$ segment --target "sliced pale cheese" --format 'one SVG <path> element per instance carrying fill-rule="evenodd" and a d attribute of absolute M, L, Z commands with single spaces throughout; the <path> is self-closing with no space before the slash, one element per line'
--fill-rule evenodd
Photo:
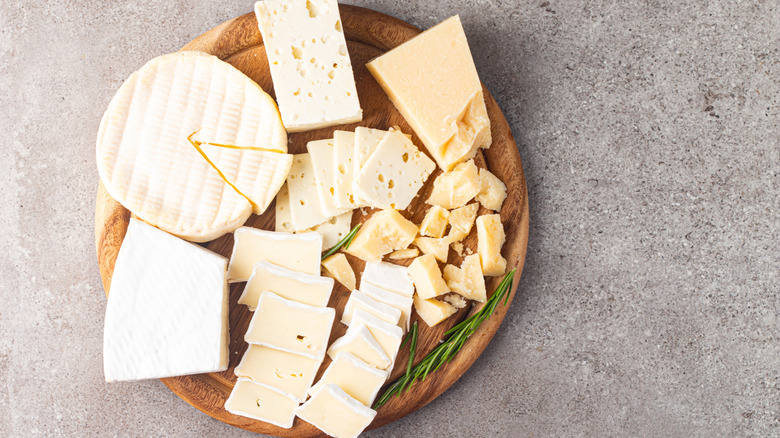
<path fill-rule="evenodd" d="M 332 343 L 327 352 L 330 359 L 336 359 L 339 354 L 350 353 L 378 369 L 386 369 L 393 363 L 382 347 L 373 336 L 366 326 L 361 326 L 348 329 L 346 334 Z"/>
<path fill-rule="evenodd" d="M 354 132 L 355 136 L 353 158 L 353 168 L 352 175 L 353 175 L 352 187 L 356 200 L 357 207 L 362 207 L 370 205 L 367 200 L 362 200 L 356 190 L 358 187 L 353 177 L 359 175 L 366 162 L 376 149 L 384 136 L 388 131 L 363 127 L 356 127 Z"/>
<path fill-rule="evenodd" d="M 350 132 L 337 130 L 333 132 L 334 152 L 333 156 L 335 199 L 336 207 L 340 209 L 353 209 L 360 206 L 353 192 L 353 185 L 355 173 L 354 161 L 355 143 L 355 132 Z"/>
<path fill-rule="evenodd" d="M 236 376 L 248 378 L 257 383 L 268 385 L 290 395 L 299 401 L 305 400 L 307 390 L 311 385 L 323 358 L 313 358 L 265 346 L 250 344 L 240 362 L 234 371 Z"/>
<path fill-rule="evenodd" d="M 435 163 L 423 153 L 400 131 L 391 131 L 386 133 L 375 150 L 355 178 L 354 188 L 360 199 L 366 201 L 373 207 L 377 208 L 405 210 L 436 167 Z"/>
<path fill-rule="evenodd" d="M 227 259 L 201 247 L 184 241 L 138 220 L 131 218 L 116 260 L 105 317 L 103 358 L 106 381 L 135 380 L 222 371 L 228 367 L 228 293 L 226 279 Z"/>
<path fill-rule="evenodd" d="M 507 196 L 506 189 L 506 185 L 497 177 L 492 173 L 486 169 L 479 169 L 480 191 L 476 198 L 484 207 L 498 212 L 500 211 L 503 203 Z"/>
<path fill-rule="evenodd" d="M 418 315 L 429 327 L 433 327 L 449 317 L 457 311 L 455 307 L 446 302 L 435 299 L 426 299 L 422 298 L 418 295 L 414 295 L 414 306 Z"/>
<path fill-rule="evenodd" d="M 124 82 L 110 103 L 101 121 L 96 148 L 98 173 L 108 193 L 139 218 L 168 232 L 191 241 L 202 242 L 212 240 L 237 228 L 252 214 L 252 204 L 227 183 L 187 139 L 190 135 L 204 128 L 212 128 L 218 143 L 257 146 L 287 152 L 287 138 L 274 102 L 257 84 L 235 68 L 213 56 L 200 52 L 186 51 L 160 56 L 150 61 Z M 245 188 L 249 197 L 256 200 L 257 211 L 264 210 L 281 185 L 278 177 L 286 171 L 283 156 L 267 159 L 267 153 L 229 148 L 215 148 L 210 155 L 223 174 L 238 177 L 233 181 Z"/>
<path fill-rule="evenodd" d="M 441 174 L 434 179 L 433 189 L 427 201 L 428 204 L 437 205 L 447 209 L 453 209 L 463 206 L 477 195 L 481 188 L 479 178 L 478 169 L 473 160 L 459 164 L 452 170 Z"/>
<path fill-rule="evenodd" d="M 466 256 L 460 268 L 449 264 L 444 267 L 443 276 L 450 290 L 466 298 L 484 303 L 487 299 L 486 288 L 479 257 L 477 254 Z"/>
<path fill-rule="evenodd" d="M 349 247 L 345 252 L 366 261 L 380 261 L 383 256 L 395 250 L 407 248 L 414 239 L 418 231 L 418 227 L 395 210 L 384 210 L 375 213 L 362 225 Z"/>
<path fill-rule="evenodd" d="M 340 209 L 336 206 L 335 187 L 334 148 L 332 139 L 311 141 L 307 143 L 307 150 L 310 157 L 316 185 L 316 189 L 320 199 L 320 207 L 324 216 L 331 217 L 339 215 L 351 210 L 351 208 L 346 208 Z"/>
<path fill-rule="evenodd" d="M 352 68 L 336 0 L 266 0 L 255 3 L 255 12 L 268 59 L 275 92 L 286 130 L 290 132 L 306 131 L 333 125 L 357 122 L 363 118 L 356 89 Z"/>
<path fill-rule="evenodd" d="M 295 410 L 299 404 L 298 400 L 283 392 L 267 385 L 256 383 L 247 378 L 239 377 L 225 404 L 225 410 L 233 414 L 238 415 L 273 424 L 283 428 L 291 428 L 295 417 Z"/>
<path fill-rule="evenodd" d="M 419 256 L 419 250 L 416 248 L 408 248 L 394 251 L 387 256 L 388 259 L 393 260 L 400 260 L 412 258 Z"/>
<path fill-rule="evenodd" d="M 391 324 L 376 317 L 365 311 L 359 309 L 354 312 L 352 323 L 349 330 L 356 329 L 364 325 L 376 340 L 382 347 L 384 351 L 390 359 L 391 364 L 387 369 L 391 369 L 392 365 L 395 361 L 400 345 L 403 339 L 404 331 L 396 325 Z M 409 298 L 410 303 L 413 298 Z"/>
<path fill-rule="evenodd" d="M 432 254 L 426 254 L 415 259 L 409 266 L 409 273 L 415 285 L 418 295 L 425 299 L 433 298 L 450 291 L 443 277 L 436 260 Z"/>
<path fill-rule="evenodd" d="M 354 271 L 343 253 L 338 252 L 322 260 L 323 274 L 326 276 L 334 279 L 350 290 L 354 290 L 356 287 L 356 279 Z"/>
<path fill-rule="evenodd" d="M 286 183 L 282 185 L 282 186 L 276 196 L 275 211 L 275 231 L 280 232 L 293 232 L 292 223 L 291 223 L 289 191 Z"/>
<path fill-rule="evenodd" d="M 479 147 L 489 147 L 491 142 L 490 125 L 479 79 L 459 17 L 454 16 L 368 63 L 367 67 L 443 170 L 449 170 L 462 161 L 473 157 Z"/>
<path fill-rule="evenodd" d="M 451 211 L 449 215 L 450 232 L 448 236 L 453 242 L 459 241 L 466 237 L 470 232 L 477 216 L 478 207 L 478 203 L 471 203 Z"/>
<path fill-rule="evenodd" d="M 309 389 L 309 394 L 314 394 L 322 387 L 329 384 L 335 384 L 352 397 L 359 401 L 365 406 L 370 407 L 382 386 L 389 376 L 388 371 L 378 369 L 369 365 L 362 360 L 349 353 L 341 353 L 326 369 L 323 375 L 317 383 Z"/>
<path fill-rule="evenodd" d="M 401 319 L 402 314 L 401 310 L 387 304 L 381 303 L 358 290 L 353 290 L 345 306 L 342 316 L 341 322 L 348 326 L 350 326 L 353 315 L 357 309 L 361 309 L 380 319 L 392 324 L 398 324 Z"/>
<path fill-rule="evenodd" d="M 499 276 L 504 274 L 506 270 L 507 261 L 501 254 L 501 249 L 505 241 L 505 234 L 501 220 L 500 215 L 496 214 L 479 216 L 476 221 L 478 240 L 478 252 L 484 276 Z"/>
<path fill-rule="evenodd" d="M 287 181 L 290 199 L 290 214 L 293 231 L 302 231 L 327 221 L 331 217 L 323 213 L 323 208 L 316 183 L 315 174 L 310 154 L 295 154 Z"/>
<path fill-rule="evenodd" d="M 319 233 L 323 239 L 323 250 L 329 249 L 336 245 L 340 241 L 350 232 L 352 220 L 352 212 L 350 211 L 334 217 L 326 221 L 307 230 L 301 231 L 302 233 L 311 231 Z"/>
<path fill-rule="evenodd" d="M 335 317 L 335 309 L 328 307 L 316 307 L 285 299 L 273 293 L 265 291 L 261 294 L 256 308 L 244 337 L 246 343 L 268 346 L 316 358 L 321 357 L 325 352 Z"/>
<path fill-rule="evenodd" d="M 318 275 L 322 249 L 322 236 L 317 233 L 292 234 L 283 232 L 274 232 L 248 227 L 241 227 L 234 232 L 234 243 L 228 271 L 228 282 L 235 282 L 245 281 L 249 279 L 255 264 L 259 261 L 267 261 L 284 268 L 310 274 Z"/>
<path fill-rule="evenodd" d="M 250 310 L 254 311 L 261 295 L 265 291 L 269 291 L 286 299 L 313 306 L 322 307 L 327 306 L 334 284 L 334 279 L 290 270 L 265 261 L 260 261 L 255 264 L 251 275 L 241 295 L 238 300 L 238 304 L 247 305 Z"/>
<path fill-rule="evenodd" d="M 412 298 L 395 293 L 367 283 L 362 283 L 360 291 L 369 297 L 381 303 L 389 305 L 401 311 L 401 317 L 397 325 L 405 331 L 409 329 L 412 304 Z"/>
<path fill-rule="evenodd" d="M 297 416 L 329 435 L 338 438 L 357 438 L 364 429 L 372 422 L 376 415 L 376 411 L 372 410 L 348 394 L 336 384 L 328 384 L 320 387 L 307 402 L 300 406 L 296 411 Z"/>
<path fill-rule="evenodd" d="M 420 225 L 420 235 L 429 237 L 440 238 L 444 235 L 448 222 L 449 211 L 441 206 L 433 205 L 426 213 Z"/>
<path fill-rule="evenodd" d="M 432 254 L 439 261 L 446 263 L 448 256 L 449 248 L 451 241 L 449 237 L 439 238 L 419 237 L 414 240 L 413 244 L 419 248 L 424 254 Z"/>
<path fill-rule="evenodd" d="M 367 262 L 361 277 L 361 284 L 370 284 L 407 297 L 412 297 L 414 290 L 414 284 L 411 278 L 407 267 L 384 262 Z"/>

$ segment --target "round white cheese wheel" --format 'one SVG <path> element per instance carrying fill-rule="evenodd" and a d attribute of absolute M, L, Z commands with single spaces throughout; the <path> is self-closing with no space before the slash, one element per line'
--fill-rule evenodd
<path fill-rule="evenodd" d="M 292 160 L 287 152 L 287 137 L 275 102 L 257 84 L 237 69 L 213 56 L 202 52 L 186 51 L 160 56 L 150 61 L 126 80 L 112 100 L 102 119 L 97 140 L 97 164 L 100 177 L 109 194 L 138 217 L 162 230 L 191 241 L 202 242 L 211 240 L 236 229 L 246 221 L 252 212 L 262 213 L 286 179 Z M 188 139 L 195 132 L 207 133 L 210 142 L 223 145 L 235 145 L 276 150 L 272 152 L 257 149 L 231 148 L 203 145 L 203 156 Z"/>

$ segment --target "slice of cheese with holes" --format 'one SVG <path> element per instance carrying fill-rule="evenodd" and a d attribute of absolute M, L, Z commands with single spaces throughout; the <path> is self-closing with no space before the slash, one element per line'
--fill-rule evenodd
<path fill-rule="evenodd" d="M 321 140 L 307 142 L 307 150 L 310 157 L 316 185 L 316 189 L 320 199 L 320 207 L 324 216 L 330 218 L 344 213 L 352 209 L 350 208 L 339 208 L 336 206 L 335 183 L 334 152 L 333 139 Z"/>
<path fill-rule="evenodd" d="M 257 383 L 268 385 L 290 395 L 299 401 L 305 400 L 307 390 L 311 385 L 322 362 L 321 358 L 317 359 L 265 346 L 250 344 L 238 366 L 234 370 L 235 376 L 248 378 Z"/>
<path fill-rule="evenodd" d="M 355 173 L 353 160 L 355 149 L 355 132 L 339 131 L 334 132 L 334 146 L 333 165 L 335 196 L 336 207 L 342 209 L 353 209 L 359 206 L 352 188 Z"/>
<path fill-rule="evenodd" d="M 111 101 L 101 121 L 96 144 L 96 153 L 98 172 L 108 194 L 141 219 L 170 233 L 191 241 L 200 242 L 212 240 L 241 226 L 252 212 L 252 205 L 226 182 L 187 139 L 190 135 L 204 128 L 214 129 L 214 141 L 221 144 L 254 146 L 287 152 L 287 139 L 275 103 L 258 85 L 235 68 L 213 56 L 200 52 L 186 51 L 160 56 L 150 61 L 126 80 Z M 210 153 L 224 175 L 239 176 L 240 186 L 246 186 L 259 209 L 264 208 L 279 189 L 276 179 L 284 170 L 284 159 L 265 159 L 265 153 L 229 148 L 216 148 Z"/>
<path fill-rule="evenodd" d="M 331 218 L 322 223 L 302 232 L 315 232 L 321 235 L 323 239 L 323 250 L 327 250 L 333 247 L 347 235 L 351 231 L 352 216 L 352 212 L 350 211 L 345 213 Z"/>
<path fill-rule="evenodd" d="M 356 127 L 354 131 L 355 135 L 353 155 L 352 186 L 352 191 L 355 195 L 356 207 L 362 207 L 369 206 L 368 201 L 360 198 L 356 191 L 357 185 L 354 179 L 361 171 L 366 162 L 376 149 L 384 136 L 388 131 L 363 127 Z"/>
<path fill-rule="evenodd" d="M 295 353 L 317 358 L 323 356 L 326 348 L 335 316 L 335 309 L 328 307 L 316 307 L 285 299 L 271 292 L 262 293 L 244 338 L 247 343 L 268 346 Z"/>
<path fill-rule="evenodd" d="M 249 379 L 241 377 L 237 381 L 228 399 L 225 403 L 225 409 L 230 413 L 270 423 L 283 428 L 288 428 L 292 427 L 298 402 L 294 397 L 270 386 L 256 383 Z"/>
<path fill-rule="evenodd" d="M 323 223 L 330 218 L 323 211 L 315 177 L 312 161 L 310 154 L 295 154 L 287 182 L 289 191 L 291 224 L 294 231 L 301 231 Z"/>
<path fill-rule="evenodd" d="M 267 261 L 279 266 L 296 271 L 314 275 L 318 275 L 322 249 L 322 236 L 314 232 L 298 234 L 268 231 L 250 227 L 241 227 L 234 232 L 234 242 L 228 270 L 228 282 L 248 281 L 255 264 L 259 261 Z"/>
<path fill-rule="evenodd" d="M 255 3 L 255 12 L 267 55 L 275 92 L 286 129 L 290 132 L 306 131 L 333 125 L 356 122 L 362 120 L 362 112 L 356 89 L 352 68 L 336 0 L 266 0 Z"/>
<path fill-rule="evenodd" d="M 246 305 L 254 312 L 262 292 L 268 291 L 286 299 L 313 306 L 323 307 L 327 305 L 334 285 L 334 279 L 290 270 L 265 261 L 259 261 L 254 265 L 252 273 L 241 295 L 238 300 L 238 304 Z"/>
<path fill-rule="evenodd" d="M 286 183 L 282 185 L 282 186 L 276 196 L 275 211 L 275 231 L 288 232 L 293 232 L 290 213 L 290 204 L 289 191 Z"/>
<path fill-rule="evenodd" d="M 318 382 L 308 390 L 310 395 L 314 394 L 322 387 L 329 384 L 335 384 L 348 394 L 368 407 L 370 407 L 382 386 L 389 376 L 388 371 L 376 369 L 350 353 L 341 353 L 327 368 Z"/>

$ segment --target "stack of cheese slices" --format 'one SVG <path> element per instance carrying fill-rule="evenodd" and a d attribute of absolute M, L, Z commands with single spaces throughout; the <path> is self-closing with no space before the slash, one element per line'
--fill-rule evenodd
<path fill-rule="evenodd" d="M 436 325 L 472 301 L 486 301 L 485 277 L 503 275 L 508 267 L 500 252 L 505 239 L 499 212 L 506 196 L 505 184 L 473 160 L 479 149 L 491 147 L 490 125 L 482 89 L 459 18 L 455 16 L 368 63 L 367 68 L 423 143 L 418 147 L 399 127 L 379 126 L 334 131 L 332 137 L 308 142 L 305 153 L 287 154 L 287 134 L 362 121 L 362 112 L 336 0 L 266 0 L 255 3 L 255 11 L 268 60 L 277 102 L 237 69 L 204 52 L 179 52 L 152 59 L 121 86 L 102 119 L 97 144 L 97 162 L 101 180 L 109 194 L 134 214 L 116 261 L 106 313 L 103 363 L 107 381 L 146 379 L 228 370 L 228 284 L 246 282 L 237 302 L 253 312 L 244 339 L 249 346 L 234 371 L 238 379 L 224 407 L 229 412 L 289 429 L 298 417 L 334 437 L 358 436 L 374 419 L 373 401 L 389 376 L 414 311 L 428 326 Z M 321 260 L 322 254 L 350 233 L 355 208 L 369 216 L 348 248 Z M 422 223 L 415 224 L 404 215 L 430 178 L 433 186 Z M 233 232 L 233 248 L 230 260 L 189 242 L 206 242 Z M 262 214 L 275 198 L 275 231 L 243 226 L 252 213 Z M 344 309 L 328 307 L 336 279 L 351 293 Z M 347 334 L 329 343 L 338 311 Z M 365 269 L 357 277 L 350 260 L 365 260 Z M 459 267 L 449 263 L 451 251 L 464 259 Z M 331 361 L 315 384 L 326 354 Z M 468 238 L 476 228 L 476 242 Z"/>

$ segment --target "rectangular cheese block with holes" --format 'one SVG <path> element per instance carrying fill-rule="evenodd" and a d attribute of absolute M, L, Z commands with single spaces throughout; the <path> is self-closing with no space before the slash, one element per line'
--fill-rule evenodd
<path fill-rule="evenodd" d="M 504 274 L 506 270 L 507 261 L 501 254 L 501 249 L 505 241 L 505 234 L 501 220 L 500 215 L 496 214 L 479 216 L 476 221 L 478 241 L 478 252 L 484 276 L 499 276 Z"/>
<path fill-rule="evenodd" d="M 103 353 L 105 378 L 107 382 L 167 377 L 221 371 L 228 367 L 228 290 L 226 280 L 227 261 L 224 257 L 178 238 L 132 217 L 117 257 L 110 288 L 105 318 Z"/>
<path fill-rule="evenodd" d="M 289 192 L 290 216 L 291 225 L 294 231 L 302 231 L 323 223 L 331 217 L 325 214 L 321 202 L 310 154 L 295 154 L 287 180 L 288 192 Z"/>
<path fill-rule="evenodd" d="M 377 318 L 364 310 L 358 309 L 354 313 L 350 329 L 356 329 L 364 325 L 376 340 L 382 347 L 384 351 L 390 359 L 391 364 L 387 369 L 391 369 L 396 357 L 403 338 L 404 331 L 399 327 Z"/>
<path fill-rule="evenodd" d="M 414 295 L 414 303 L 415 309 L 418 315 L 429 327 L 433 327 L 449 317 L 457 311 L 455 307 L 446 302 L 435 299 L 426 299 L 422 298 L 418 295 Z"/>
<path fill-rule="evenodd" d="M 282 186 L 276 196 L 275 209 L 275 231 L 280 232 L 286 232 L 290 233 L 294 231 L 292 227 L 290 211 L 289 191 L 286 183 L 282 185 Z"/>
<path fill-rule="evenodd" d="M 238 366 L 234 370 L 235 376 L 248 378 L 257 383 L 264 384 L 291 395 L 295 399 L 301 402 L 305 400 L 307 390 L 311 385 L 323 358 L 313 358 L 265 346 L 250 344 Z"/>
<path fill-rule="evenodd" d="M 358 174 L 354 172 L 355 133 L 354 132 L 342 131 L 336 130 L 333 134 L 334 153 L 333 155 L 335 199 L 336 207 L 342 209 L 353 209 L 359 207 L 359 205 L 353 191 L 353 186 L 354 176 Z"/>
<path fill-rule="evenodd" d="M 336 0 L 266 0 L 255 3 L 255 12 L 268 60 L 275 93 L 284 126 L 289 133 L 317 129 L 333 125 L 357 122 L 363 118 L 356 89 L 352 68 Z"/>
<path fill-rule="evenodd" d="M 397 325 L 405 331 L 409 329 L 409 325 L 412 305 L 412 298 L 388 291 L 376 286 L 364 282 L 359 290 L 369 297 L 381 303 L 389 305 L 401 311 L 401 317 Z"/>
<path fill-rule="evenodd" d="M 342 316 L 341 322 L 348 326 L 350 326 L 353 315 L 357 309 L 361 309 L 371 314 L 380 319 L 392 324 L 398 324 L 402 316 L 401 310 L 387 304 L 381 303 L 358 290 L 353 290 L 345 306 Z"/>
<path fill-rule="evenodd" d="M 338 252 L 322 260 L 323 275 L 334 279 L 350 290 L 354 290 L 356 287 L 356 279 L 354 271 L 343 253 Z"/>
<path fill-rule="evenodd" d="M 255 266 L 242 294 L 238 299 L 238 303 L 248 306 L 250 310 L 254 311 L 261 295 L 264 291 L 271 292 L 285 299 L 317 307 L 327 306 L 335 283 L 333 279 L 317 275 L 307 274 L 283 268 L 268 262 L 260 261 Z"/>
<path fill-rule="evenodd" d="M 417 258 L 410 264 L 409 269 L 410 275 L 414 282 L 418 295 L 426 299 L 434 298 L 445 293 L 449 292 L 447 285 L 443 278 L 437 262 L 432 254 L 427 254 Z"/>
<path fill-rule="evenodd" d="M 318 275 L 322 248 L 322 237 L 317 233 L 290 234 L 290 233 L 266 231 L 250 227 L 241 227 L 234 232 L 234 240 L 232 253 L 228 270 L 228 282 L 248 281 L 255 264 L 259 261 L 267 261 L 279 266 L 296 271 L 311 274 Z"/>
<path fill-rule="evenodd" d="M 356 438 L 372 422 L 376 415 L 376 411 L 372 410 L 348 394 L 336 384 L 327 384 L 319 388 L 306 403 L 297 408 L 296 413 L 298 417 L 311 424 L 330 436 L 338 438 Z"/>
<path fill-rule="evenodd" d="M 320 198 L 320 207 L 324 216 L 329 217 L 337 216 L 352 209 L 350 208 L 344 208 L 340 209 L 336 206 L 335 183 L 334 152 L 333 139 L 319 140 L 307 142 L 307 148 L 311 161 L 315 179 L 317 192 Z"/>
<path fill-rule="evenodd" d="M 335 384 L 352 397 L 359 401 L 365 406 L 370 407 L 379 391 L 389 376 L 389 371 L 376 369 L 350 353 L 341 353 L 327 368 L 319 381 L 308 390 L 309 394 L 315 394 L 323 385 Z"/>
<path fill-rule="evenodd" d="M 339 354 L 345 353 L 349 353 L 357 357 L 378 369 L 386 369 L 393 363 L 382 347 L 373 336 L 366 326 L 359 327 L 350 327 L 345 335 L 334 341 L 328 349 L 328 356 L 332 359 L 336 359 Z"/>
<path fill-rule="evenodd" d="M 485 302 L 487 298 L 486 292 L 486 288 L 479 257 L 476 253 L 472 255 L 466 256 L 460 268 L 448 264 L 444 268 L 443 273 L 443 277 L 451 291 L 469 299 L 481 302 Z"/>
<path fill-rule="evenodd" d="M 408 271 L 407 267 L 390 263 L 382 262 L 367 262 L 361 278 L 361 284 L 367 283 L 399 294 L 408 297 L 412 297 L 414 292 L 414 285 Z"/>
<path fill-rule="evenodd" d="M 354 143 L 353 162 L 353 182 L 352 180 L 353 192 L 356 197 L 356 202 L 358 207 L 363 207 L 369 205 L 367 201 L 360 198 L 356 190 L 356 183 L 354 179 L 361 171 L 363 167 L 378 146 L 383 137 L 389 131 L 364 127 L 356 127 L 354 132 L 355 136 Z"/>
<path fill-rule="evenodd" d="M 368 63 L 367 67 L 443 170 L 450 170 L 460 162 L 473 157 L 479 147 L 487 148 L 491 145 L 490 123 L 487 113 L 481 85 L 459 17 L 455 15 Z"/>
<path fill-rule="evenodd" d="M 435 163 L 417 148 L 408 137 L 399 131 L 390 131 L 385 134 L 376 149 L 363 166 L 355 178 L 354 188 L 359 197 L 374 208 L 393 209 L 402 210 L 406 209 L 435 168 Z"/>
<path fill-rule="evenodd" d="M 327 250 L 333 247 L 347 235 L 351 229 L 352 216 L 352 212 L 350 211 L 340 215 L 329 219 L 322 223 L 302 232 L 307 232 L 311 231 L 319 233 L 323 239 L 323 250 Z"/>
<path fill-rule="evenodd" d="M 295 417 L 295 410 L 300 403 L 295 398 L 279 390 L 266 385 L 256 383 L 247 378 L 238 378 L 225 404 L 225 409 L 230 413 L 270 423 L 283 428 L 291 428 Z"/>
<path fill-rule="evenodd" d="M 418 229 L 416 225 L 405 218 L 397 210 L 383 210 L 373 214 L 361 227 L 349 247 L 345 252 L 366 261 L 380 261 L 383 256 L 395 250 L 407 248 L 417 235 Z"/>
<path fill-rule="evenodd" d="M 267 346 L 316 358 L 323 356 L 328 342 L 335 317 L 335 309 L 328 307 L 316 307 L 284 299 L 273 293 L 265 291 L 261 295 L 256 308 L 244 337 L 247 343 Z"/>

